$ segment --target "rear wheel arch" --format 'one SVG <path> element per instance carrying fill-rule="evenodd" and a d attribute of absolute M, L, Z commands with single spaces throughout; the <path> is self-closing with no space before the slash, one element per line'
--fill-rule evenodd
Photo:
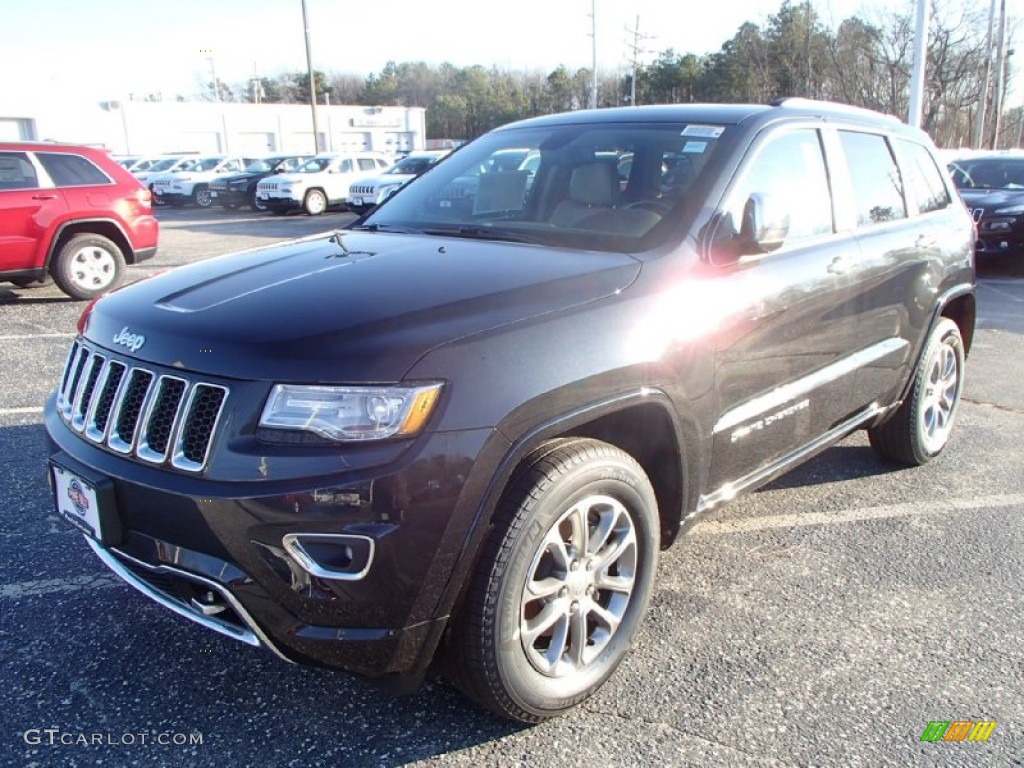
<path fill-rule="evenodd" d="M 107 238 L 116 244 L 121 251 L 127 264 L 135 263 L 135 252 L 130 240 L 119 224 L 112 220 L 98 219 L 75 220 L 64 223 L 56 231 L 49 245 L 44 266 L 49 269 L 53 259 L 70 239 L 81 234 L 96 234 Z"/>

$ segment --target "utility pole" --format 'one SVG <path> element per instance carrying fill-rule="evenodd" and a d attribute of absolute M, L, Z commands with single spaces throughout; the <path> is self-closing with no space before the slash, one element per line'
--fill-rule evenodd
<path fill-rule="evenodd" d="M 597 50 L 596 27 L 596 0 L 592 0 L 591 19 L 592 55 L 592 79 L 589 105 L 591 109 L 596 109 L 597 105 Z"/>
<path fill-rule="evenodd" d="M 923 96 L 927 51 L 929 19 L 929 0 L 917 0 L 917 6 L 913 65 L 910 89 L 910 102 L 907 123 L 914 127 L 921 127 L 921 122 L 923 107 Z"/>
<path fill-rule="evenodd" d="M 639 15 L 637 15 L 634 28 L 631 31 L 628 27 L 624 30 L 632 36 L 632 43 L 627 40 L 626 45 L 629 49 L 631 53 L 630 63 L 631 69 L 630 106 L 636 106 L 636 89 L 637 73 L 641 55 L 645 52 L 641 44 L 655 36 L 640 35 L 639 20 Z"/>
<path fill-rule="evenodd" d="M 979 103 L 979 111 L 976 119 L 974 140 L 971 145 L 978 150 L 983 147 L 985 134 L 984 130 L 988 103 L 987 104 L 992 65 L 992 47 L 994 20 L 996 8 L 996 0 L 991 0 L 988 28 L 985 44 L 985 66 Z"/>
<path fill-rule="evenodd" d="M 319 154 L 320 150 L 319 137 L 319 130 L 317 112 L 316 93 L 315 76 L 312 59 L 308 19 L 306 4 L 306 0 L 301 0 L 302 13 L 304 29 L 307 64 L 309 79 L 309 88 L 310 104 L 312 115 L 313 136 L 315 153 Z"/>
<path fill-rule="evenodd" d="M 1000 0 L 1000 24 L 996 63 L 996 84 L 994 96 L 994 106 L 995 110 L 994 121 L 994 126 L 990 148 L 994 150 L 998 148 L 999 136 L 1001 129 L 1001 124 L 1005 84 L 1006 35 L 1006 0 Z"/>

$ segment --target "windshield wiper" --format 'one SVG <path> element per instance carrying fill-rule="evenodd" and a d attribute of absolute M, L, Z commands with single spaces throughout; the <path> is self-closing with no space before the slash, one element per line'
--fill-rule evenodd
<path fill-rule="evenodd" d="M 505 231 L 485 227 L 473 226 L 461 226 L 463 227 L 440 228 L 431 228 L 422 230 L 424 234 L 439 236 L 443 236 L 522 243 L 531 242 L 528 238 L 511 234 Z"/>
<path fill-rule="evenodd" d="M 345 229 L 352 231 L 377 232 L 387 232 L 409 234 L 421 234 L 422 230 L 401 226 L 386 224 L 379 224 L 373 223 L 371 224 L 362 224 L 350 226 Z"/>

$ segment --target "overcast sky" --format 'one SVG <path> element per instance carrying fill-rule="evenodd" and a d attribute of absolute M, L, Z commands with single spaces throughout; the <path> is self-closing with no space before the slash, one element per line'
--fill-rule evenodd
<path fill-rule="evenodd" d="M 0 0 L 0 19 L 5 32 L 0 48 L 0 99 L 53 98 L 66 102 L 118 99 L 160 92 L 166 98 L 194 94 L 210 79 L 211 64 L 222 81 L 234 84 L 252 77 L 254 70 L 265 76 L 306 69 L 300 0 Z M 378 71 L 389 61 L 495 65 L 502 69 L 549 71 L 561 63 L 572 69 L 592 65 L 591 0 L 307 0 L 314 65 L 323 70 L 364 74 Z M 697 3 L 686 0 L 596 0 L 598 70 L 625 69 L 637 19 L 646 63 L 662 50 L 701 54 L 718 50 L 746 20 L 761 25 L 781 6 L 781 0 L 722 0 Z M 811 0 L 824 21 L 831 26 L 859 11 L 870 14 L 880 8 L 914 7 L 914 0 Z"/>

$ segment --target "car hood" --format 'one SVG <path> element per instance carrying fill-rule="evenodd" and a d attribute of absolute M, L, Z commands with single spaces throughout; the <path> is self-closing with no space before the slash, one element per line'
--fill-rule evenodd
<path fill-rule="evenodd" d="M 264 177 L 269 175 L 273 175 L 272 172 L 261 172 L 259 173 L 245 173 L 223 174 L 216 180 L 226 184 L 229 183 L 241 181 L 247 181 L 252 179 Z"/>
<path fill-rule="evenodd" d="M 156 364 L 215 375 L 260 380 L 290 381 L 397 382 L 427 351 L 453 340 L 608 296 L 632 283 L 641 264 L 626 254 L 565 250 L 514 243 L 387 233 L 341 232 L 273 247 L 219 257 L 177 269 L 114 292 L 95 304 L 86 322 L 86 338 L 108 349 Z"/>
<path fill-rule="evenodd" d="M 399 185 L 403 184 L 412 179 L 415 178 L 415 174 L 379 174 L 365 177 L 354 183 L 362 186 L 372 186 L 375 188 L 383 186 Z"/>
<path fill-rule="evenodd" d="M 966 205 L 970 208 L 982 208 L 986 212 L 990 212 L 995 209 L 1012 205 L 1024 204 L 1024 189 L 1015 190 L 1005 189 L 961 189 L 960 194 Z"/>

